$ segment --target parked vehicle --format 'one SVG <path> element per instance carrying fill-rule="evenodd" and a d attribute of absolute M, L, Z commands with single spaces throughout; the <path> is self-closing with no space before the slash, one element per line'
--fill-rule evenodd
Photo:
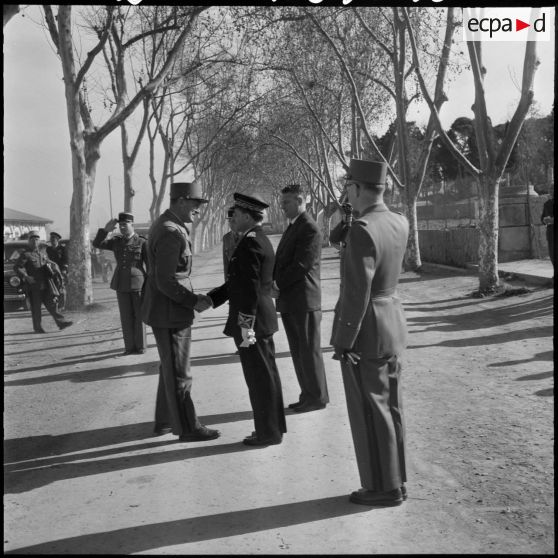
<path fill-rule="evenodd" d="M 9 311 L 30 309 L 23 283 L 16 273 L 13 268 L 14 264 L 18 257 L 21 250 L 28 246 L 28 241 L 8 241 L 4 243 L 4 293 L 3 302 L 4 312 Z"/>
<path fill-rule="evenodd" d="M 30 306 L 24 284 L 13 268 L 15 263 L 19 256 L 19 253 L 28 246 L 28 240 L 18 240 L 16 241 L 7 241 L 3 243 L 4 249 L 3 255 L 4 263 L 4 291 L 3 304 L 4 312 L 20 310 L 30 310 Z M 62 240 L 61 244 L 67 244 L 68 240 Z M 44 241 L 41 245 L 45 246 Z"/>

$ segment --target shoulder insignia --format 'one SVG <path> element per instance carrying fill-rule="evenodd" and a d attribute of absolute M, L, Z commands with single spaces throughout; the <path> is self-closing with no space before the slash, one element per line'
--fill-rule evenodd
<path fill-rule="evenodd" d="M 247 238 L 256 238 L 256 233 L 252 231 L 252 232 L 247 233 L 245 236 Z"/>

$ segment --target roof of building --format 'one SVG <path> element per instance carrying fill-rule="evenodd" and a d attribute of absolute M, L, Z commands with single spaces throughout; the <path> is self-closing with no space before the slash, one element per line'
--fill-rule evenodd
<path fill-rule="evenodd" d="M 42 217 L 37 216 L 23 212 L 4 207 L 4 222 L 9 221 L 25 222 L 42 223 L 52 223 L 53 221 L 49 219 Z"/>

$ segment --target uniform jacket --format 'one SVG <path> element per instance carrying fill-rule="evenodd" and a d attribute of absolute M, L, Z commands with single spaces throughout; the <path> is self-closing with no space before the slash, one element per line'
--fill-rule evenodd
<path fill-rule="evenodd" d="M 188 327 L 192 324 L 194 317 L 194 307 L 198 299 L 193 291 L 190 278 L 192 263 L 192 255 L 189 231 L 184 223 L 168 209 L 152 224 L 148 235 L 147 248 L 148 271 L 142 303 L 142 320 L 153 327 L 166 328 L 183 328 Z"/>
<path fill-rule="evenodd" d="M 240 235 L 231 230 L 224 235 L 222 240 L 223 244 L 223 266 L 225 277 L 226 280 L 227 274 L 228 266 L 233 253 L 242 235 Z"/>
<path fill-rule="evenodd" d="M 382 202 L 367 208 L 352 224 L 347 235 L 342 268 L 341 291 L 335 311 L 331 343 L 337 348 L 359 352 L 373 358 L 388 358 L 402 353 L 406 344 L 406 324 L 401 303 L 395 295 L 407 242 L 409 228 L 407 220 L 404 216 L 390 211 Z"/>
<path fill-rule="evenodd" d="M 321 309 L 320 263 L 322 245 L 322 235 L 314 220 L 307 212 L 303 212 L 285 231 L 278 245 L 275 259 L 274 278 L 279 289 L 279 295 L 277 299 L 277 311 L 282 313 L 305 312 Z"/>
<path fill-rule="evenodd" d="M 56 263 L 49 259 L 43 245 L 43 247 L 36 250 L 26 249 L 21 252 L 14 265 L 14 270 L 20 277 L 25 278 L 26 276 L 31 277 L 35 280 L 34 285 L 26 284 L 26 288 L 42 289 L 54 287 L 51 283 L 51 279 L 59 279 L 60 273 L 60 268 Z"/>
<path fill-rule="evenodd" d="M 239 321 L 244 319 L 254 323 L 252 327 L 255 332 L 256 338 L 269 336 L 278 330 L 277 316 L 273 300 L 270 294 L 273 280 L 274 254 L 273 248 L 269 240 L 262 230 L 261 226 L 257 225 L 245 233 L 238 244 L 229 264 L 227 279 L 222 286 L 212 290 L 208 294 L 212 299 L 215 307 L 219 306 L 229 299 L 229 313 L 224 334 L 238 339 L 241 335 Z"/>
<path fill-rule="evenodd" d="M 56 247 L 48 245 L 46 249 L 47 256 L 58 265 L 61 270 L 63 270 L 68 267 L 68 261 L 67 250 L 65 246 L 59 243 Z"/>
<path fill-rule="evenodd" d="M 116 261 L 116 267 L 111 281 L 110 288 L 117 291 L 126 292 L 141 291 L 145 280 L 146 272 L 146 264 L 147 260 L 145 248 L 146 239 L 135 233 L 128 239 L 118 235 L 114 236 L 110 239 L 106 239 L 108 233 L 103 229 L 99 229 L 95 238 L 92 243 L 95 248 L 113 251 Z"/>

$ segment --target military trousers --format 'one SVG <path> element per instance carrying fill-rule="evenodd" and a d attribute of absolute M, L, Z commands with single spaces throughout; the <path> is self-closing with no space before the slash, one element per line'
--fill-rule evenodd
<path fill-rule="evenodd" d="M 401 381 L 401 363 L 396 355 L 389 358 L 373 358 L 363 355 L 356 366 L 342 360 L 341 366 L 349 418 L 362 488 L 375 491 L 389 491 L 400 487 L 406 480 L 405 453 L 405 430 L 402 404 Z"/>
<path fill-rule="evenodd" d="M 238 348 L 243 371 L 249 394 L 252 410 L 256 435 L 261 438 L 279 438 L 287 431 L 285 417 L 281 382 L 275 359 L 275 349 L 272 335 L 257 339 L 256 343 L 247 347 L 239 347 L 243 339 L 235 337 L 235 341 Z"/>
<path fill-rule="evenodd" d="M 155 421 L 156 427 L 171 425 L 172 433 L 179 436 L 192 433 L 201 426 L 196 414 L 194 404 L 191 398 L 192 379 L 190 366 L 191 327 L 181 328 L 162 328 L 152 327 L 160 358 L 159 377 L 155 411 Z"/>
<path fill-rule="evenodd" d="M 53 318 L 57 325 L 59 325 L 65 321 L 64 316 L 58 311 L 56 301 L 49 288 L 45 288 L 41 289 L 39 286 L 32 286 L 27 289 L 31 310 L 33 327 L 34 331 L 40 331 L 42 326 L 41 325 L 42 303 Z"/>
<path fill-rule="evenodd" d="M 304 312 L 282 313 L 281 316 L 287 337 L 295 371 L 301 391 L 299 401 L 306 404 L 327 404 L 329 400 L 325 371 L 321 347 L 321 337 L 320 330 L 322 314 L 321 310 Z"/>
<path fill-rule="evenodd" d="M 147 346 L 145 325 L 142 321 L 141 316 L 141 291 L 126 292 L 116 291 L 125 348 L 126 351 L 144 350 Z"/>

